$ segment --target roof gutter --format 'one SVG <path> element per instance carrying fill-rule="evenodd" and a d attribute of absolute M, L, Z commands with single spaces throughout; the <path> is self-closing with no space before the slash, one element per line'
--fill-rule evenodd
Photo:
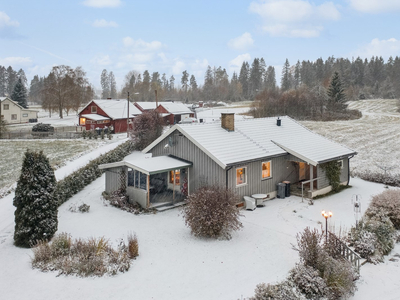
<path fill-rule="evenodd" d="M 349 185 L 350 181 L 350 159 L 354 157 L 354 155 L 352 155 L 348 157 L 348 175 L 347 186 Z"/>
<path fill-rule="evenodd" d="M 355 152 L 345 155 L 340 156 L 327 159 L 320 161 L 318 161 L 318 164 L 322 164 L 330 161 L 343 159 L 348 157 L 349 159 L 353 157 L 358 153 L 356 152 Z"/>
<path fill-rule="evenodd" d="M 233 167 L 234 166 L 230 166 L 226 168 L 226 189 L 230 188 L 228 186 L 228 175 L 229 169 L 230 171 Z"/>

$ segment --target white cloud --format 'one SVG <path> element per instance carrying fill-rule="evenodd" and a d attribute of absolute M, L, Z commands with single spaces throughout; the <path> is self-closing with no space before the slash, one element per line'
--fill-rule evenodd
<path fill-rule="evenodd" d="M 367 13 L 371 13 L 390 12 L 396 10 L 400 10 L 400 1 L 398 0 L 349 0 L 352 7 L 357 10 L 363 12 Z"/>
<path fill-rule="evenodd" d="M 357 50 L 352 56 L 359 56 L 363 58 L 370 58 L 373 56 L 381 56 L 386 59 L 392 56 L 400 56 L 400 41 L 395 39 L 396 38 L 392 38 L 385 40 L 381 40 L 377 39 L 374 39 L 368 44 Z"/>
<path fill-rule="evenodd" d="M 238 50 L 245 50 L 254 45 L 254 41 L 250 33 L 246 32 L 244 34 L 229 41 L 228 44 L 229 47 Z"/>
<path fill-rule="evenodd" d="M 232 73 L 234 71 L 239 72 L 242 65 L 244 61 L 250 61 L 251 59 L 251 57 L 249 53 L 244 53 L 246 54 L 242 54 L 233 59 L 229 62 L 229 68 Z"/>
<path fill-rule="evenodd" d="M 10 65 L 14 67 L 15 66 L 27 66 L 31 64 L 32 63 L 32 59 L 29 57 L 7 57 L 5 58 L 0 58 L 0 65 L 5 65 L 9 66 Z"/>
<path fill-rule="evenodd" d="M 119 0 L 85 0 L 83 3 L 85 6 L 101 8 L 106 7 L 117 7 L 121 5 L 123 3 Z"/>
<path fill-rule="evenodd" d="M 151 51 L 156 51 L 162 48 L 163 44 L 162 43 L 158 41 L 146 42 L 141 39 L 135 40 L 130 37 L 127 37 L 123 38 L 123 43 L 125 47 L 132 49 L 136 51 L 142 51 L 146 52 Z"/>
<path fill-rule="evenodd" d="M 251 3 L 249 9 L 250 12 L 260 15 L 262 18 L 264 23 L 263 30 L 274 36 L 301 37 L 305 37 L 307 38 L 319 36 L 323 28 L 322 23 L 329 21 L 335 21 L 340 19 L 340 13 L 333 2 L 325 2 L 320 5 L 316 5 L 305 0 L 259 0 L 261 1 Z"/>
<path fill-rule="evenodd" d="M 186 64 L 182 61 L 178 59 L 177 59 L 172 67 L 172 74 L 175 75 L 181 75 L 182 73 L 185 69 Z"/>
<path fill-rule="evenodd" d="M 90 60 L 91 63 L 96 65 L 105 66 L 110 65 L 112 62 L 109 55 L 98 55 L 96 56 Z"/>
<path fill-rule="evenodd" d="M 118 24 L 116 22 L 112 21 L 107 21 L 103 19 L 99 19 L 101 20 L 95 20 L 92 24 L 93 27 L 97 27 L 101 28 L 108 27 L 118 27 Z"/>
<path fill-rule="evenodd" d="M 20 24 L 16 21 L 12 20 L 11 19 L 5 12 L 0 11 L 0 29 L 7 27 L 18 27 L 19 25 Z"/>

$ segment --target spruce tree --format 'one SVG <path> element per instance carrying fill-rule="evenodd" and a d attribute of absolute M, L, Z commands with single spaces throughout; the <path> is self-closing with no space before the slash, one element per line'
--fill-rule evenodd
<path fill-rule="evenodd" d="M 342 85 L 339 75 L 339 73 L 335 71 L 332 77 L 330 85 L 327 91 L 328 99 L 328 108 L 331 110 L 343 110 L 348 106 L 345 104 L 346 100 L 346 99 Z"/>
<path fill-rule="evenodd" d="M 50 240 L 57 230 L 58 224 L 57 213 L 58 215 L 58 204 L 53 192 L 56 186 L 56 181 L 54 172 L 46 156 L 42 152 L 35 152 L 28 150 L 25 154 L 20 177 L 17 183 L 13 204 L 16 208 L 15 215 L 15 224 L 14 241 L 16 246 L 25 247 L 30 247 L 39 240 Z"/>
<path fill-rule="evenodd" d="M 13 90 L 11 97 L 12 100 L 16 102 L 21 106 L 24 108 L 27 108 L 27 91 L 21 79 L 22 78 L 19 78 Z"/>

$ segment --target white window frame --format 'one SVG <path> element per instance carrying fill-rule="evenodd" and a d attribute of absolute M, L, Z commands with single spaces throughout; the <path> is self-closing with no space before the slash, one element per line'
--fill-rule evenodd
<path fill-rule="evenodd" d="M 28 117 L 28 113 L 24 113 L 23 112 L 22 117 Z"/>
<path fill-rule="evenodd" d="M 237 167 L 235 170 L 235 175 L 236 187 L 239 187 L 244 186 L 248 184 L 247 177 L 247 166 L 242 166 L 244 167 Z M 244 169 L 244 183 L 242 183 L 238 184 L 238 182 L 237 173 L 238 169 Z"/>
<path fill-rule="evenodd" d="M 270 159 L 269 161 L 265 161 L 261 163 L 261 179 L 264 180 L 272 178 L 272 162 Z M 270 167 L 270 176 L 268 177 L 263 177 L 263 170 L 262 168 L 263 164 L 267 164 L 265 163 L 269 163 Z"/>
<path fill-rule="evenodd" d="M 344 161 L 343 160 L 339 160 L 337 161 L 340 165 L 340 169 L 343 169 L 344 165 Z"/>

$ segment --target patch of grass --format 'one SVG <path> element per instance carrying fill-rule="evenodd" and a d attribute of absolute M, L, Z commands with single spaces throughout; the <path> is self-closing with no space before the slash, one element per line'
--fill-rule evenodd
<path fill-rule="evenodd" d="M 353 187 L 350 185 L 340 185 L 337 191 L 333 191 L 333 190 L 328 193 L 321 195 L 319 195 L 313 198 L 313 200 L 321 199 L 322 198 L 332 195 L 339 193 L 343 190 Z"/>
<path fill-rule="evenodd" d="M 50 243 L 42 241 L 40 241 L 32 249 L 34 256 L 31 262 L 33 268 L 38 268 L 44 272 L 49 271 L 58 271 L 58 275 L 75 275 L 80 277 L 101 276 L 106 274 L 111 275 L 115 275 L 119 272 L 125 272 L 129 270 L 130 266 L 130 260 L 135 258 L 139 255 L 138 248 L 138 242 L 136 236 L 131 233 L 128 237 L 128 246 L 122 238 L 117 250 L 113 249 L 108 240 L 103 237 L 99 238 L 79 239 L 72 240 L 71 236 L 66 233 L 62 233 L 55 236 Z"/>
<path fill-rule="evenodd" d="M 51 166 L 56 169 L 62 166 L 67 161 L 73 159 L 93 150 L 104 143 L 77 139 L 74 140 L 0 140 L 0 191 L 5 189 L 18 180 L 24 155 L 27 149 L 38 152 L 42 151 L 49 158 Z"/>

